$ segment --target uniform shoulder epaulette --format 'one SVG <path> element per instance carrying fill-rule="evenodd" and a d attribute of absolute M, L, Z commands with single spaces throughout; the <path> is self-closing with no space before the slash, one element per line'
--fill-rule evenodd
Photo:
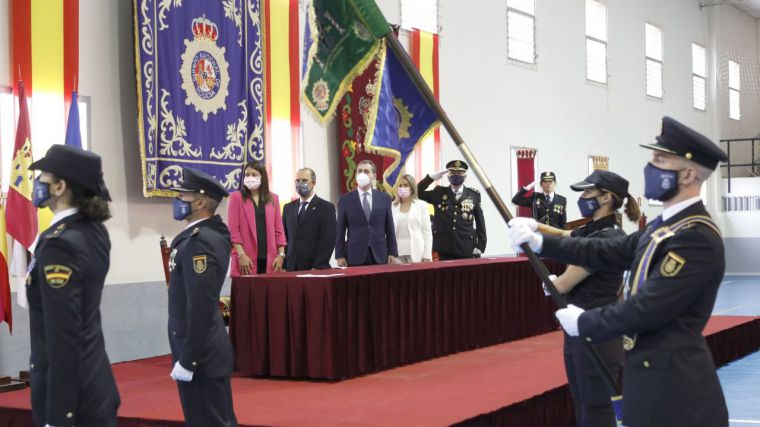
<path fill-rule="evenodd" d="M 194 236 L 200 233 L 201 229 L 201 227 L 195 227 L 191 233 L 191 236 Z"/>
<path fill-rule="evenodd" d="M 67 224 L 65 223 L 60 223 L 53 231 L 46 234 L 45 234 L 44 238 L 47 239 L 52 239 L 60 237 L 63 232 L 67 229 Z"/>

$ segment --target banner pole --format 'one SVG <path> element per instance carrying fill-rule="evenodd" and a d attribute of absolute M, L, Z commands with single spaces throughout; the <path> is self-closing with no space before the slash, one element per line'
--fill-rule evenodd
<path fill-rule="evenodd" d="M 434 111 L 438 118 L 453 140 L 483 186 L 505 222 L 509 222 L 513 216 L 467 145 L 435 97 L 428 85 L 415 66 L 408 54 L 398 40 L 394 32 L 390 31 L 384 37 L 389 47 L 399 60 L 407 73 L 421 92 L 427 103 Z M 527 257 L 530 264 L 541 280 L 546 286 L 555 304 L 560 308 L 568 307 L 566 301 L 553 284 L 549 278 L 550 272 L 530 248 L 526 242 L 520 246 Z M 603 362 L 597 350 L 591 343 L 584 341 L 585 345 L 589 352 L 595 365 L 599 371 L 613 396 L 619 396 L 621 391 L 619 386 Z"/>

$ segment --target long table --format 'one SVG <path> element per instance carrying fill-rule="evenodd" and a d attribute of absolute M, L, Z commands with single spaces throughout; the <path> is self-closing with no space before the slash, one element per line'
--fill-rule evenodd
<path fill-rule="evenodd" d="M 230 331 L 236 357 L 236 371 L 244 375 L 339 380 L 448 354 L 532 336 L 557 329 L 553 303 L 543 294 L 538 279 L 525 258 L 506 257 L 403 265 L 388 265 L 314 271 L 281 273 L 233 278 Z M 550 271 L 556 274 L 563 269 L 559 263 L 547 262 Z"/>

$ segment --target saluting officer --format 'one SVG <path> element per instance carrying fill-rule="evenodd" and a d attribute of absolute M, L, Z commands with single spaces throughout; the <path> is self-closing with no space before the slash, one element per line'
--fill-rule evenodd
<path fill-rule="evenodd" d="M 435 214 L 432 221 L 433 235 L 433 251 L 437 252 L 440 260 L 471 258 L 478 257 L 484 252 L 486 245 L 486 231 L 484 218 L 481 206 L 481 199 L 479 191 L 473 188 L 465 187 L 464 183 L 467 176 L 468 166 L 464 161 L 454 160 L 447 163 L 447 170 L 428 175 L 418 183 L 419 198 L 433 205 Z M 448 173 L 449 186 L 441 186 L 437 185 L 431 190 L 425 190 L 432 182 L 441 178 Z"/>
<path fill-rule="evenodd" d="M 567 223 L 566 208 L 567 201 L 565 197 L 555 193 L 556 181 L 556 175 L 552 172 L 541 172 L 540 178 L 538 182 L 542 191 L 535 191 L 529 196 L 526 194 L 536 186 L 536 182 L 531 183 L 520 189 L 518 193 L 512 198 L 512 203 L 519 206 L 530 207 L 532 211 L 533 218 L 537 221 L 555 228 L 564 229 Z"/>
<path fill-rule="evenodd" d="M 111 244 L 108 232 L 103 222 L 111 217 L 108 204 L 111 199 L 103 179 L 101 157 L 73 146 L 53 145 L 44 157 L 31 165 L 29 169 L 42 171 L 34 182 L 33 202 L 38 208 L 49 207 L 54 213 L 52 225 L 39 236 L 27 277 L 26 292 L 30 315 L 31 355 L 30 360 L 33 422 L 38 426 L 116 426 L 120 399 L 106 351 L 101 327 L 100 304 L 105 278 L 109 269 Z"/>
<path fill-rule="evenodd" d="M 556 312 L 556 316 L 567 333 L 596 343 L 624 335 L 623 344 L 626 350 L 623 385 L 623 424 L 630 427 L 653 426 L 728 426 L 728 417 L 725 401 L 712 358 L 702 333 L 711 314 L 725 268 L 724 248 L 719 229 L 712 220 L 700 198 L 700 188 L 720 162 L 728 160 L 726 154 L 706 137 L 666 116 L 656 143 L 641 146 L 654 150 L 644 170 L 646 198 L 663 201 L 663 214 L 647 225 L 646 229 L 624 237 L 604 239 L 545 237 L 533 231 L 535 223 L 523 217 L 510 222 L 510 234 L 515 244 L 528 243 L 533 250 L 544 256 L 572 264 L 597 268 L 631 269 L 631 277 L 627 301 L 585 311 L 574 304 Z"/>
<path fill-rule="evenodd" d="M 187 222 L 187 227 L 172 241 L 170 259 L 169 312 L 168 327 L 170 344 L 174 365 L 171 376 L 177 383 L 187 426 L 237 426 L 237 421 L 234 414 L 230 380 L 233 369 L 233 350 L 218 305 L 220 292 L 228 269 L 231 247 L 230 233 L 219 215 L 215 214 L 218 204 L 229 194 L 220 183 L 208 174 L 184 166 L 181 186 L 174 189 L 180 193 L 173 203 L 173 219 Z"/>

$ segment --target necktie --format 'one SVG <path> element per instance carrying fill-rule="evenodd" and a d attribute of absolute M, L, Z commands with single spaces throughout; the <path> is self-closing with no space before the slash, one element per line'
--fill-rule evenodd
<path fill-rule="evenodd" d="M 307 209 L 308 201 L 302 201 L 297 215 L 299 219 L 300 219 L 303 213 Z"/>
<path fill-rule="evenodd" d="M 456 190 L 455 195 L 456 199 L 459 200 L 461 196 L 461 190 L 457 191 Z"/>
<path fill-rule="evenodd" d="M 369 192 L 364 192 L 363 195 L 363 200 L 362 205 L 366 220 L 369 222 L 371 211 L 370 205 L 368 200 Z"/>
<path fill-rule="evenodd" d="M 551 196 L 547 196 L 547 200 L 548 204 L 551 204 L 552 201 L 552 197 Z"/>

